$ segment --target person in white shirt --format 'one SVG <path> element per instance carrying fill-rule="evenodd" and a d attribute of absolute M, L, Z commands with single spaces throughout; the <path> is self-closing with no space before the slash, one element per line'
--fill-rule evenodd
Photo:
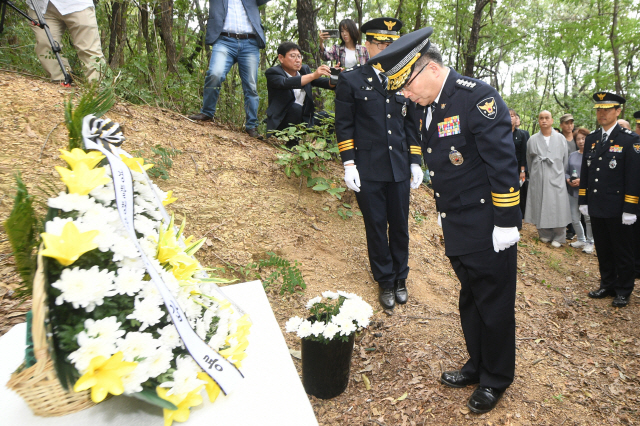
<path fill-rule="evenodd" d="M 94 5 L 92 0 L 26 0 L 30 8 L 37 7 L 43 15 L 54 40 L 62 47 L 62 40 L 65 30 L 69 31 L 71 41 L 77 52 L 78 57 L 83 63 L 85 67 L 85 80 L 90 81 L 99 79 L 101 75 L 101 69 L 106 66 L 101 46 L 98 26 L 96 18 Z M 50 43 L 43 28 L 32 26 L 36 39 L 35 52 L 45 71 L 49 74 L 51 81 L 64 81 L 64 76 L 57 60 L 52 54 Z M 63 66 L 71 74 L 71 70 L 67 59 L 62 57 Z M 37 18 L 35 11 L 29 10 L 30 17 Z"/>

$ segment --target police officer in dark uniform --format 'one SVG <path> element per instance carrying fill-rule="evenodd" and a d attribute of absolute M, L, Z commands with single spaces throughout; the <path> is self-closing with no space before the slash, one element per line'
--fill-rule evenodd
<path fill-rule="evenodd" d="M 582 214 L 591 216 L 592 229 L 598 260 L 601 279 L 599 289 L 589 292 L 588 297 L 595 298 L 616 297 L 611 304 L 615 307 L 623 307 L 627 305 L 634 286 L 635 271 L 634 234 L 630 228 L 637 220 L 638 204 L 640 193 L 640 137 L 629 130 L 622 128 L 616 123 L 625 98 L 609 92 L 598 92 L 593 95 L 598 122 L 602 127 L 586 136 L 579 191 L 579 208 Z"/>
<path fill-rule="evenodd" d="M 635 253 L 635 278 L 640 280 L 640 222 L 637 221 L 634 225 Z M 635 133 L 640 136 L 640 111 L 636 111 L 634 114 L 635 124 Z M 640 212 L 640 206 L 639 208 L 639 214 Z"/>
<path fill-rule="evenodd" d="M 415 118 L 415 104 L 398 92 L 386 90 L 380 71 L 367 64 L 341 72 L 336 89 L 335 108 L 335 125 L 339 149 L 345 168 L 345 181 L 348 187 L 356 192 L 356 197 L 364 219 L 370 265 L 373 275 L 379 286 L 379 299 L 383 309 L 393 309 L 396 302 L 403 304 L 407 302 L 406 279 L 409 271 L 408 262 L 408 221 L 410 188 L 418 188 L 423 179 L 421 150 L 418 140 Z M 366 46 L 371 58 L 397 39 L 402 22 L 394 18 L 376 18 L 362 25 L 361 30 L 366 36 Z"/>
<path fill-rule="evenodd" d="M 635 122 L 635 131 L 640 137 L 640 111 L 636 111 L 634 114 Z"/>
<path fill-rule="evenodd" d="M 508 109 L 495 89 L 482 81 L 462 76 L 452 69 L 443 66 L 441 53 L 427 40 L 433 29 L 426 28 L 404 36 L 381 54 L 369 61 L 374 66 L 380 66 L 388 77 L 391 90 L 403 90 L 404 95 L 424 107 L 425 113 L 421 130 L 424 156 L 430 172 L 439 218 L 444 234 L 446 253 L 461 283 L 459 304 L 461 323 L 470 359 L 460 370 L 444 372 L 441 377 L 442 384 L 458 388 L 479 383 L 466 405 L 474 412 L 483 413 L 492 410 L 514 378 L 515 360 L 515 305 L 518 231 L 522 223 L 520 208 L 519 177 Z"/>

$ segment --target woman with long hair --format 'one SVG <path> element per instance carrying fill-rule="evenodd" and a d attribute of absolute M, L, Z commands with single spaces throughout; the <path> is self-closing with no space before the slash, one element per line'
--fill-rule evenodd
<path fill-rule="evenodd" d="M 339 23 L 340 43 L 327 47 L 324 46 L 324 40 L 330 38 L 329 33 L 325 32 L 320 32 L 320 52 L 324 60 L 329 61 L 337 61 L 335 67 L 350 68 L 359 64 L 364 65 L 370 57 L 365 46 L 361 44 L 361 36 L 355 22 L 350 19 L 344 19 Z"/>

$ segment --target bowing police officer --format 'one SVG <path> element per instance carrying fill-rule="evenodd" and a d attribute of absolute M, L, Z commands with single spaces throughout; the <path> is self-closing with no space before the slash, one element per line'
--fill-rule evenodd
<path fill-rule="evenodd" d="M 600 277 L 600 288 L 588 293 L 588 297 L 597 299 L 613 296 L 612 307 L 626 307 L 633 289 L 635 276 L 634 236 L 630 225 L 636 223 L 640 193 L 640 136 L 619 126 L 617 120 L 625 100 L 622 96 L 607 92 L 596 92 L 594 96 L 597 120 L 601 127 L 586 137 L 579 191 L 579 208 L 583 215 L 590 215 L 594 242 L 598 258 Z"/>
<path fill-rule="evenodd" d="M 419 145 L 415 120 L 415 104 L 398 92 L 386 90 L 386 79 L 372 66 L 366 64 L 341 72 L 336 89 L 335 108 L 335 127 L 341 158 L 344 164 L 346 185 L 354 191 L 364 219 L 370 267 L 379 288 L 379 301 L 384 309 L 393 309 L 396 302 L 402 304 L 407 303 L 408 249 L 409 236 L 408 227 L 409 199 L 410 188 L 418 188 L 423 179 L 421 150 Z M 374 57 L 399 38 L 398 32 L 402 26 L 402 22 L 394 18 L 376 18 L 362 25 L 361 30 L 366 36 L 366 46 L 370 56 Z"/>
<path fill-rule="evenodd" d="M 635 131 L 640 137 L 640 111 L 636 111 L 634 114 L 635 124 Z"/>
<path fill-rule="evenodd" d="M 520 208 L 519 177 L 508 109 L 495 89 L 482 81 L 462 76 L 452 69 L 444 66 L 441 54 L 428 40 L 433 28 L 425 28 L 404 36 L 370 62 L 388 76 L 390 90 L 400 90 L 425 110 L 419 125 L 422 136 L 424 159 L 430 171 L 437 209 L 444 236 L 446 253 L 461 283 L 459 303 L 461 323 L 470 359 L 460 370 L 443 372 L 441 382 L 449 387 L 460 388 L 479 383 L 466 405 L 476 414 L 492 410 L 514 378 L 515 360 L 515 314 L 517 243 L 522 220 Z"/>

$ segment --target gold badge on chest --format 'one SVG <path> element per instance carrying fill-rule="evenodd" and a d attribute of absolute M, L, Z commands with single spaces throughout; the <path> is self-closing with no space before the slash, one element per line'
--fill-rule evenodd
<path fill-rule="evenodd" d="M 455 150 L 455 146 L 452 146 L 449 154 L 449 158 L 452 164 L 456 166 L 457 166 L 461 165 L 464 161 L 464 159 L 462 155 L 459 151 Z"/>

